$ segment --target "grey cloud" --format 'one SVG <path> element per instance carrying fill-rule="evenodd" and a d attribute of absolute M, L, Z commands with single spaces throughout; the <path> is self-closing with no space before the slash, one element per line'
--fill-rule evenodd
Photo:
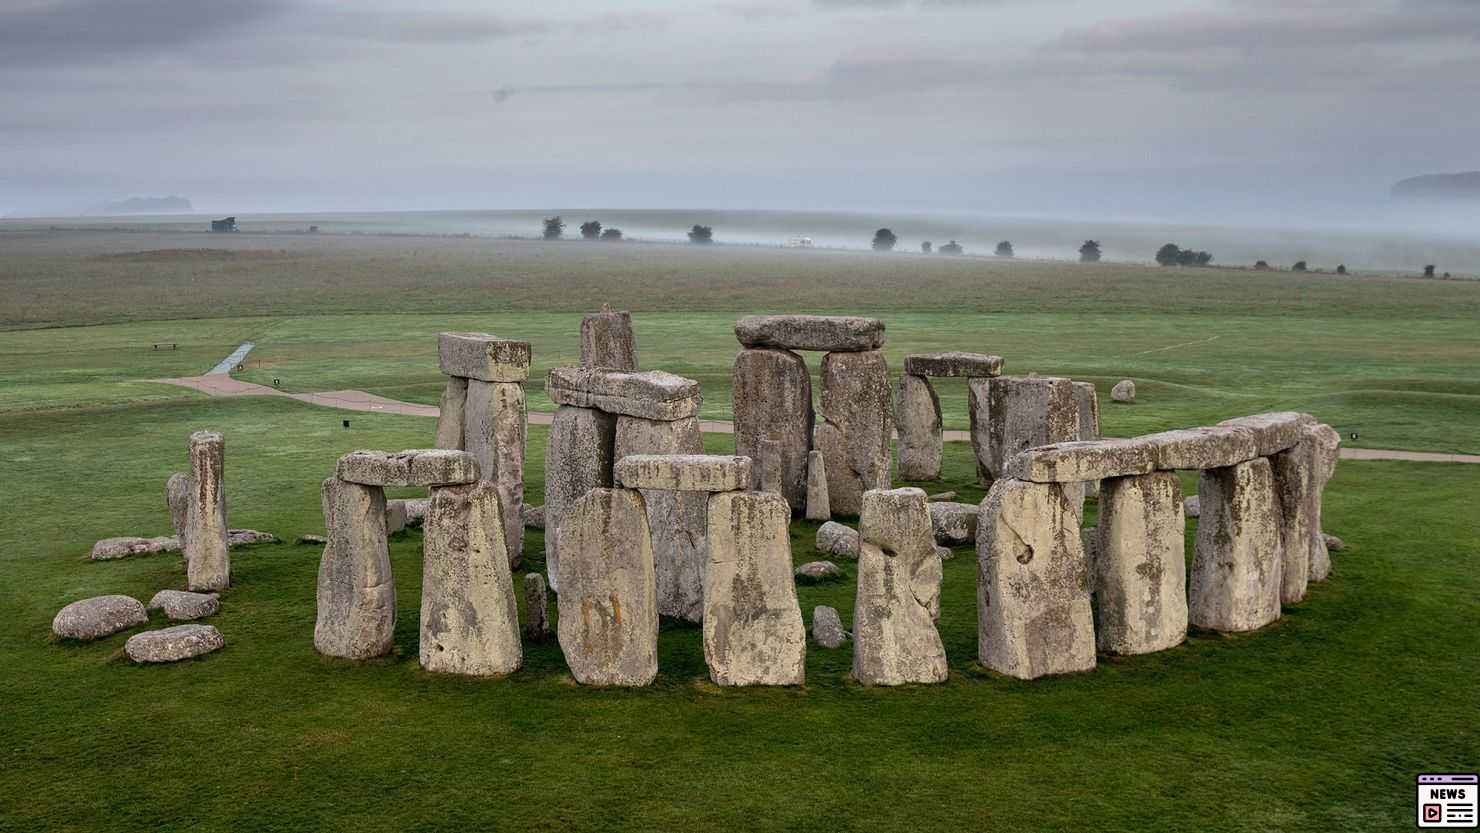
<path fill-rule="evenodd" d="M 0 12 L 0 65 L 13 67 L 40 66 L 60 66 L 106 62 L 135 55 L 162 52 L 197 43 L 282 13 L 286 8 L 282 0 L 234 0 L 224 3 L 210 3 L 199 0 L 67 0 Z"/>

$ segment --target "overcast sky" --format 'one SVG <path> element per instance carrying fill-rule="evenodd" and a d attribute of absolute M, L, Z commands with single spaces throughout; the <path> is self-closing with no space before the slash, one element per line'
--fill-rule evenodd
<path fill-rule="evenodd" d="M 1077 213 L 1173 214 L 1199 209 L 1260 213 L 1272 207 L 1380 200 L 1391 181 L 1418 173 L 1480 169 L 1480 0 L 776 0 L 499 3 L 464 0 L 0 0 L 0 213 L 65 209 L 133 195 L 183 194 L 204 210 L 587 206 L 964 210 L 994 214 Z"/>

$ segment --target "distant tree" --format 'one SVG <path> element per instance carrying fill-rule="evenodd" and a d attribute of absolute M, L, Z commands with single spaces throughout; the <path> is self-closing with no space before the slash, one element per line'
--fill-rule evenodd
<path fill-rule="evenodd" d="M 1257 261 L 1253 268 L 1257 271 L 1270 271 L 1272 268 L 1267 261 L 1262 259 Z"/>
<path fill-rule="evenodd" d="M 954 240 L 952 240 L 940 247 L 940 253 L 946 255 L 961 255 L 964 251 L 963 247 Z"/>
<path fill-rule="evenodd" d="M 1212 255 L 1205 251 L 1195 251 L 1188 249 L 1180 251 L 1179 261 L 1179 265 L 1204 267 L 1210 264 L 1213 259 Z"/>
<path fill-rule="evenodd" d="M 608 227 L 601 231 L 600 238 L 602 240 L 612 242 L 620 242 L 623 238 L 623 233 L 618 227 Z"/>
<path fill-rule="evenodd" d="M 927 254 L 931 254 L 932 252 L 933 245 L 931 241 L 924 241 L 921 245 L 921 249 L 922 253 Z"/>
<path fill-rule="evenodd" d="M 713 231 L 712 227 L 695 224 L 688 233 L 689 242 L 697 244 L 711 244 L 713 241 Z"/>
<path fill-rule="evenodd" d="M 1450 272 L 1446 271 L 1447 272 L 1443 273 L 1443 278 L 1447 280 L 1452 278 L 1452 276 Z"/>
<path fill-rule="evenodd" d="M 543 237 L 547 240 L 553 240 L 560 239 L 563 235 L 565 224 L 559 215 L 544 219 Z"/>
<path fill-rule="evenodd" d="M 876 251 L 891 251 L 895 246 L 897 242 L 897 237 L 889 228 L 880 228 L 876 232 L 872 240 L 872 248 Z"/>
<path fill-rule="evenodd" d="M 1161 247 L 1157 252 L 1155 256 L 1156 262 L 1163 266 L 1169 266 L 1176 265 L 1180 262 L 1182 254 L 1180 247 L 1172 243 L 1168 243 Z"/>
<path fill-rule="evenodd" d="M 599 221 L 591 220 L 581 224 L 580 231 L 583 238 L 589 240 L 594 240 L 600 238 L 602 231 L 602 225 Z"/>
<path fill-rule="evenodd" d="M 1308 268 L 1307 262 L 1303 260 L 1295 262 L 1292 267 L 1292 271 L 1297 272 L 1306 272 Z"/>
<path fill-rule="evenodd" d="M 1099 242 L 1092 240 L 1086 240 L 1079 249 L 1080 262 L 1085 263 L 1099 262 L 1101 259 L 1101 248 Z"/>
<path fill-rule="evenodd" d="M 1431 278 L 1435 277 L 1436 265 L 1425 265 L 1423 272 L 1423 276 L 1427 278 Z"/>
<path fill-rule="evenodd" d="M 1010 241 L 1001 241 L 997 246 L 994 252 L 996 256 L 1001 257 L 1010 258 L 1014 257 L 1014 250 Z"/>
<path fill-rule="evenodd" d="M 1343 264 L 1339 264 L 1336 270 L 1336 274 L 1341 275 L 1347 275 L 1348 273 L 1347 267 Z"/>

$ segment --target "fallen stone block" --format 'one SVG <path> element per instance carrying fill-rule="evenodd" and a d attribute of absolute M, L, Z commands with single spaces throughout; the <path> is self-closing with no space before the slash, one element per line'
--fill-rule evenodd
<path fill-rule="evenodd" d="M 270 533 L 248 529 L 229 529 L 227 537 L 229 548 L 262 544 L 269 544 L 280 543 L 280 538 Z"/>
<path fill-rule="evenodd" d="M 546 393 L 553 402 L 560 405 L 598 409 L 608 413 L 661 421 L 671 421 L 696 416 L 702 401 L 699 382 L 662 371 L 623 371 L 601 368 L 568 366 L 551 369 L 546 381 Z"/>
<path fill-rule="evenodd" d="M 134 598 L 123 595 L 104 595 L 74 602 L 61 609 L 54 618 L 51 629 L 57 637 L 84 641 L 93 640 L 146 623 L 148 618 L 144 605 Z"/>
<path fill-rule="evenodd" d="M 1250 432 L 1253 436 L 1257 456 L 1266 457 L 1291 447 L 1299 441 L 1306 427 L 1316 424 L 1312 415 L 1296 412 L 1270 412 L 1222 421 L 1218 426 L 1238 428 Z"/>
<path fill-rule="evenodd" d="M 1184 642 L 1189 617 L 1186 593 L 1185 531 L 1180 482 L 1174 472 L 1160 472 L 1103 479 L 1093 555 L 1096 623 L 1095 631 L 1099 651 L 1112 654 L 1131 655 L 1164 650 Z"/>
<path fill-rule="evenodd" d="M 295 545 L 300 545 L 321 546 L 326 545 L 328 540 L 326 536 L 315 534 L 302 534 L 295 541 Z"/>
<path fill-rule="evenodd" d="M 791 506 L 800 507 L 807 487 L 809 453 L 813 447 L 814 414 L 810 373 L 802 357 L 786 350 L 764 349 L 746 349 L 737 353 L 732 370 L 732 406 L 734 414 L 735 450 L 737 455 L 748 457 L 758 466 L 761 456 L 761 441 L 771 440 L 780 443 L 782 494 Z"/>
<path fill-rule="evenodd" d="M 927 495 L 927 502 L 954 502 L 958 495 L 955 491 L 944 491 L 946 492 L 935 493 Z"/>
<path fill-rule="evenodd" d="M 1266 626 L 1280 617 L 1282 555 L 1279 510 L 1270 463 L 1264 457 L 1232 467 L 1204 470 L 1200 479 L 1201 517 L 1196 531 L 1195 552 L 1189 582 L 1189 623 L 1198 627 L 1227 632 L 1250 631 Z"/>
<path fill-rule="evenodd" d="M 615 482 L 628 488 L 705 492 L 723 492 L 749 489 L 752 478 L 752 461 L 748 457 L 696 454 L 633 454 L 619 459 L 614 468 Z"/>
<path fill-rule="evenodd" d="M 837 565 L 830 561 L 814 561 L 798 566 L 794 572 L 797 579 L 810 583 L 818 583 L 842 577 L 842 571 Z"/>
<path fill-rule="evenodd" d="M 953 546 L 976 541 L 979 507 L 972 504 L 942 501 L 929 503 L 928 508 L 935 542 L 949 546 Z"/>
<path fill-rule="evenodd" d="M 188 621 L 213 615 L 219 610 L 219 595 L 215 593 L 195 593 L 170 589 L 158 591 L 151 599 L 147 606 L 147 610 L 160 610 L 172 621 Z"/>
<path fill-rule="evenodd" d="M 225 644 L 223 636 L 213 625 L 187 624 L 143 632 L 130 637 L 125 644 L 125 653 L 133 661 L 140 664 L 169 663 L 197 657 L 221 649 Z"/>
<path fill-rule="evenodd" d="M 941 352 L 935 353 L 908 355 L 904 361 L 904 374 L 926 377 L 960 377 L 977 378 L 1001 376 L 1004 359 L 999 356 L 968 352 Z"/>
<path fill-rule="evenodd" d="M 829 521 L 822 524 L 816 535 L 815 548 L 820 552 L 857 560 L 859 553 L 859 535 L 858 531 L 840 523 Z"/>
<path fill-rule="evenodd" d="M 1135 440 L 1149 448 L 1156 469 L 1161 470 L 1197 470 L 1228 467 L 1251 460 L 1259 456 L 1254 434 L 1240 427 L 1224 426 L 1181 429 L 1140 436 Z"/>
<path fill-rule="evenodd" d="M 361 450 L 351 452 L 341 457 L 336 466 L 336 477 L 347 482 L 370 486 L 395 487 L 455 485 L 475 482 L 481 476 L 477 460 L 469 452 L 447 449 L 413 449 L 399 452 L 390 452 Z"/>
<path fill-rule="evenodd" d="M 174 537 L 158 537 L 150 538 L 130 536 L 103 539 L 95 543 L 90 553 L 90 560 L 111 560 L 140 555 L 180 551 L 180 542 Z"/>
<path fill-rule="evenodd" d="M 712 495 L 708 502 L 709 558 L 704 581 L 703 637 L 704 653 L 712 682 L 722 686 L 769 685 L 802 685 L 805 680 L 806 632 L 796 594 L 792 572 L 789 527 L 791 510 L 779 494 L 756 492 L 729 492 Z"/>
<path fill-rule="evenodd" d="M 528 378 L 532 352 L 529 342 L 505 339 L 485 333 L 461 332 L 445 332 L 439 334 L 438 340 L 440 369 L 444 375 L 490 382 L 522 382 Z"/>
<path fill-rule="evenodd" d="M 861 317 L 805 315 L 756 315 L 741 318 L 735 325 L 736 336 L 742 345 L 752 348 L 767 347 L 791 350 L 830 352 L 851 352 L 876 350 L 883 345 L 885 325 L 881 320 Z"/>
<path fill-rule="evenodd" d="M 1148 447 L 1137 440 L 1115 439 L 1095 440 L 1063 442 L 1031 448 L 1016 454 L 1006 465 L 1003 476 L 1014 479 L 1047 483 L 1081 483 L 1111 477 L 1122 477 L 1148 473 L 1156 469 Z"/>

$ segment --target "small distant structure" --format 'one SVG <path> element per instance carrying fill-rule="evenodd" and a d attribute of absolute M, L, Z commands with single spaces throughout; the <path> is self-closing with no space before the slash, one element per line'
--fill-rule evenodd
<path fill-rule="evenodd" d="M 785 247 L 790 248 L 810 248 L 814 247 L 814 239 L 804 236 L 790 237 L 785 243 Z"/>
<path fill-rule="evenodd" d="M 321 228 L 317 225 L 310 225 L 308 228 L 308 233 L 313 234 L 318 234 Z"/>
<path fill-rule="evenodd" d="M 223 219 L 211 221 L 211 232 L 238 232 L 237 219 L 234 215 Z"/>

